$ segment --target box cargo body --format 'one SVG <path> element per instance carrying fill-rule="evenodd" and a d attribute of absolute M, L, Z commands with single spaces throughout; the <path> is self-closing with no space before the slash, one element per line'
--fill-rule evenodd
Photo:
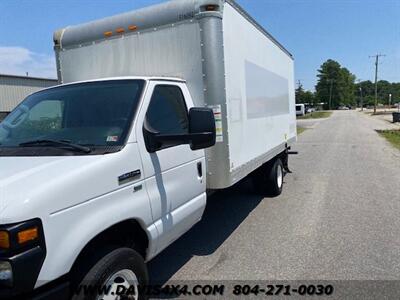
<path fill-rule="evenodd" d="M 60 82 L 64 83 L 119 76 L 155 76 L 178 77 L 185 80 L 196 106 L 204 106 L 213 108 L 216 120 L 217 136 L 217 144 L 207 151 L 207 188 L 218 189 L 229 187 L 284 150 L 289 145 L 296 140 L 293 59 L 289 52 L 270 35 L 232 0 L 178 0 L 80 25 L 68 27 L 55 33 L 54 37 L 58 72 Z"/>

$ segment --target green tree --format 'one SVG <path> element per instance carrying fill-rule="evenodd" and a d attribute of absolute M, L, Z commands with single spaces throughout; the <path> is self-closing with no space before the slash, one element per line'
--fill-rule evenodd
<path fill-rule="evenodd" d="M 315 101 L 314 93 L 310 91 L 305 91 L 303 95 L 303 102 L 301 103 L 306 103 L 312 105 L 310 106 L 314 106 L 314 99 Z"/>
<path fill-rule="evenodd" d="M 346 68 L 341 68 L 340 73 L 340 79 L 338 83 L 338 87 L 340 98 L 340 103 L 338 104 L 342 105 L 355 106 L 356 104 L 356 99 L 354 95 L 355 89 L 356 89 L 355 82 L 356 77 Z"/>
<path fill-rule="evenodd" d="M 314 104 L 314 94 L 313 92 L 304 90 L 303 86 L 300 83 L 299 86 L 295 89 L 295 94 L 296 104 L 305 103 L 312 105 Z"/>
<path fill-rule="evenodd" d="M 295 100 L 297 104 L 302 103 L 303 103 L 302 101 L 304 93 L 305 92 L 302 85 L 300 84 L 299 84 L 295 91 Z"/>
<path fill-rule="evenodd" d="M 333 108 L 343 105 L 354 105 L 356 100 L 355 95 L 355 90 L 356 88 L 354 83 L 355 77 L 348 69 L 344 68 L 336 61 L 330 59 L 323 63 L 318 71 L 318 81 L 316 87 L 316 97 L 319 102 L 323 102 L 327 104 L 326 106 L 329 107 L 329 102 L 331 98 L 331 103 L 330 107 Z"/>
<path fill-rule="evenodd" d="M 385 104 L 389 104 L 389 94 L 393 94 L 392 85 L 391 83 L 385 80 L 380 80 L 378 83 L 378 103 Z"/>
<path fill-rule="evenodd" d="M 391 83 L 385 80 L 379 80 L 378 83 L 378 103 L 384 104 L 388 104 L 389 98 L 389 94 L 392 94 L 392 104 L 400 102 L 400 83 Z M 363 101 L 364 105 L 370 105 L 370 106 L 374 105 L 375 99 L 375 84 L 369 80 L 367 81 L 363 81 L 357 84 L 355 93 L 358 103 L 360 100 L 360 87 L 363 95 Z"/>

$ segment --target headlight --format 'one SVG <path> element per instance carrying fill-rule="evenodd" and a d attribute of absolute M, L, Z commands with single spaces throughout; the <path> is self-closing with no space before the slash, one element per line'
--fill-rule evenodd
<path fill-rule="evenodd" d="M 0 298 L 9 294 L 22 294 L 30 291 L 33 289 L 38 277 L 46 255 L 46 248 L 42 222 L 39 218 L 20 222 L 0 225 Z"/>
<path fill-rule="evenodd" d="M 0 249 L 7 249 L 11 246 L 10 245 L 9 235 L 7 231 L 0 231 Z"/>
<path fill-rule="evenodd" d="M 12 287 L 13 281 L 13 276 L 12 267 L 10 263 L 6 261 L 0 261 L 0 286 L 5 286 Z"/>

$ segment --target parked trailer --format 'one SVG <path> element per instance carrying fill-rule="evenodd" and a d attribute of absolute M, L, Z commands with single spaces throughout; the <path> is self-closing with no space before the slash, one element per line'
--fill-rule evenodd
<path fill-rule="evenodd" d="M 284 174 L 288 169 L 288 149 L 296 139 L 296 119 L 294 93 L 293 59 L 291 54 L 232 0 L 181 0 L 173 1 L 80 25 L 71 26 L 54 33 L 54 40 L 58 75 L 61 85 L 32 94 L 0 124 L 0 178 L 4 199 L 1 214 L 0 232 L 10 241 L 8 248 L 0 250 L 0 285 L 8 286 L 0 294 L 14 295 L 44 292 L 51 297 L 62 291 L 66 294 L 86 280 L 99 284 L 115 284 L 107 279 L 117 276 L 137 288 L 148 283 L 146 263 L 200 220 L 205 209 L 207 191 L 227 188 L 250 175 L 258 192 L 275 196 L 281 194 Z M 26 230 L 31 238 L 21 247 L 15 237 Z"/>

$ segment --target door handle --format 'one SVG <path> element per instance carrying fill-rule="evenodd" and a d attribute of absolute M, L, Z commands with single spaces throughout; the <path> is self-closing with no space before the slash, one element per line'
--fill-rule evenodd
<path fill-rule="evenodd" d="M 202 162 L 198 162 L 197 165 L 197 169 L 199 178 L 201 179 L 203 176 L 202 166 Z"/>

